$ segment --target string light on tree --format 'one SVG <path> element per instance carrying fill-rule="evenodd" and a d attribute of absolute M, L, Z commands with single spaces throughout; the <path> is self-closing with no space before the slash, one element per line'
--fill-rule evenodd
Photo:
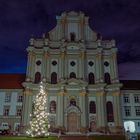
<path fill-rule="evenodd" d="M 47 100 L 46 95 L 47 97 L 47 93 L 45 93 L 43 84 L 41 81 L 40 85 L 40 89 L 38 94 L 37 94 L 33 103 L 33 111 L 31 115 L 30 115 L 31 117 L 30 126 L 26 133 L 27 133 L 27 135 L 34 137 L 44 137 L 49 135 L 48 130 L 49 125 L 48 124 L 48 116 L 46 104 Z"/>

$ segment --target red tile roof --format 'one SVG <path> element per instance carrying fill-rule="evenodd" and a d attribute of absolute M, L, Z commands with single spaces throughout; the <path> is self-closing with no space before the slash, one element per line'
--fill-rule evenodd
<path fill-rule="evenodd" d="M 140 90 L 140 80 L 120 80 L 120 81 L 123 85 L 124 86 L 120 89 L 127 90 Z"/>
<path fill-rule="evenodd" d="M 22 82 L 26 81 L 25 80 L 25 76 L 27 75 L 23 74 L 0 74 L 0 89 L 22 89 L 23 87 L 22 86 Z"/>
<path fill-rule="evenodd" d="M 22 82 L 26 81 L 25 80 L 26 74 L 0 74 L 0 89 L 20 89 L 24 88 L 22 86 Z M 134 89 L 135 91 L 136 89 L 140 90 L 140 80 L 120 80 L 120 81 L 123 85 L 123 87 L 121 89 L 127 90 L 126 89 L 130 90 Z"/>

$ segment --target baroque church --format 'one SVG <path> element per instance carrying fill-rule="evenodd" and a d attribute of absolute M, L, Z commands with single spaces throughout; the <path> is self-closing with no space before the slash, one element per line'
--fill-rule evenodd
<path fill-rule="evenodd" d="M 119 134 L 123 133 L 125 127 L 125 131 L 140 133 L 140 81 L 133 81 L 119 80 L 117 60 L 117 48 L 114 40 L 103 40 L 101 36 L 90 28 L 89 21 L 89 17 L 82 12 L 76 12 L 73 11 L 69 12 L 63 12 L 60 16 L 56 16 L 57 25 L 52 30 L 45 34 L 40 38 L 30 38 L 27 50 L 28 55 L 27 64 L 27 69 L 26 74 L 0 74 L 0 126 L 10 126 L 12 133 L 21 133 L 25 134 L 29 126 L 29 123 L 31 119 L 30 115 L 33 111 L 35 98 L 39 91 L 40 83 L 41 81 L 44 86 L 46 94 L 46 105 L 48 114 L 49 126 L 50 124 L 49 131 L 52 133 L 64 132 L 66 134 L 98 133 L 115 134 Z"/>
<path fill-rule="evenodd" d="M 47 104 L 49 115 L 50 130 L 54 130 L 59 129 L 66 132 L 85 132 L 89 131 L 94 132 L 98 131 L 104 133 L 108 132 L 113 133 L 119 133 L 123 132 L 123 127 L 120 104 L 120 89 L 122 85 L 119 81 L 118 76 L 117 57 L 116 59 L 117 49 L 115 46 L 115 40 L 102 40 L 101 36 L 91 29 L 89 25 L 89 18 L 84 13 L 71 11 L 72 12 L 65 12 L 56 17 L 57 23 L 56 27 L 46 34 L 44 34 L 42 38 L 31 38 L 30 43 L 27 49 L 28 55 L 28 62 L 27 66 L 26 81 L 22 83 L 25 90 L 24 92 L 23 113 L 22 124 L 25 131 L 28 126 L 30 119 L 30 115 L 32 111 L 34 96 L 38 93 L 38 89 L 40 81 L 44 82 L 45 89 L 47 93 Z"/>

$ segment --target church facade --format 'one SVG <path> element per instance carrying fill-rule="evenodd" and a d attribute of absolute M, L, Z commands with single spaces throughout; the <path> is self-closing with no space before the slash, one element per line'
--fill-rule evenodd
<path fill-rule="evenodd" d="M 101 36 L 92 30 L 89 25 L 88 18 L 84 13 L 80 12 L 79 13 L 71 11 L 67 13 L 65 11 L 61 16 L 57 16 L 57 23 L 56 27 L 46 34 L 44 34 L 42 38 L 31 38 L 30 43 L 27 49 L 28 53 L 28 62 L 27 67 L 26 80 L 23 84 L 25 91 L 24 91 L 23 114 L 22 124 L 25 130 L 29 123 L 30 119 L 30 114 L 32 111 L 32 104 L 34 97 L 38 91 L 38 86 L 41 80 L 43 82 L 46 90 L 47 94 L 48 103 L 47 103 L 49 115 L 50 130 L 61 129 L 66 132 L 88 132 L 86 131 L 97 132 L 95 131 L 106 133 L 106 132 L 115 133 L 119 133 L 123 132 L 123 126 L 121 113 L 120 100 L 121 92 L 120 94 L 120 89 L 122 85 L 119 81 L 118 75 L 117 60 L 116 56 L 117 52 L 117 48 L 115 46 L 115 40 L 102 40 Z"/>
<path fill-rule="evenodd" d="M 30 120 L 31 120 L 30 115 L 32 113 L 34 106 L 33 102 L 39 91 L 40 82 L 42 82 L 45 88 L 47 104 L 46 103 L 49 122 L 49 131 L 53 133 L 63 132 L 66 134 L 74 134 L 91 133 L 120 134 L 124 132 L 124 130 L 132 132 L 140 133 L 140 81 L 133 81 L 119 80 L 117 60 L 117 49 L 115 44 L 115 40 L 103 40 L 101 36 L 90 28 L 88 20 L 89 19 L 84 13 L 71 11 L 72 12 L 65 12 L 56 17 L 57 23 L 56 27 L 49 32 L 45 34 L 40 38 L 30 38 L 27 50 L 28 55 L 27 64 L 27 69 L 26 74 L 0 74 L 0 126 L 10 126 L 11 131 L 13 134 L 18 133 L 26 134 L 26 130 L 28 129 Z"/>

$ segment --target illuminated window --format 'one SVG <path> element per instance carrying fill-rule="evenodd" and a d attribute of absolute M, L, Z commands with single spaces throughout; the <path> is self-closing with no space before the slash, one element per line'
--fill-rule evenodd
<path fill-rule="evenodd" d="M 96 112 L 96 105 L 94 101 L 90 101 L 89 108 L 89 112 L 95 114 Z"/>
<path fill-rule="evenodd" d="M 75 99 L 71 99 L 70 101 L 70 105 L 76 106 L 76 102 Z"/>
<path fill-rule="evenodd" d="M 112 102 L 108 101 L 106 104 L 107 114 L 107 121 L 109 122 L 113 122 L 114 120 L 113 110 L 113 106 Z"/>
<path fill-rule="evenodd" d="M 70 73 L 70 78 L 76 78 L 76 74 L 73 72 Z"/>
<path fill-rule="evenodd" d="M 105 83 L 110 84 L 111 84 L 110 74 L 109 73 L 105 73 L 104 75 L 104 79 Z"/>
<path fill-rule="evenodd" d="M 124 124 L 125 131 L 126 131 L 129 132 L 127 131 L 131 132 L 135 132 L 135 123 L 132 121 L 125 121 Z"/>
<path fill-rule="evenodd" d="M 94 75 L 91 71 L 91 73 L 89 73 L 88 78 L 89 81 L 87 82 L 90 84 L 94 84 L 95 82 Z"/>
<path fill-rule="evenodd" d="M 57 73 L 55 72 L 54 71 L 51 75 L 51 84 L 56 84 L 57 82 Z"/>
<path fill-rule="evenodd" d="M 33 81 L 37 84 L 40 83 L 41 79 L 41 75 L 40 72 L 36 72 L 35 75 L 35 81 Z"/>

